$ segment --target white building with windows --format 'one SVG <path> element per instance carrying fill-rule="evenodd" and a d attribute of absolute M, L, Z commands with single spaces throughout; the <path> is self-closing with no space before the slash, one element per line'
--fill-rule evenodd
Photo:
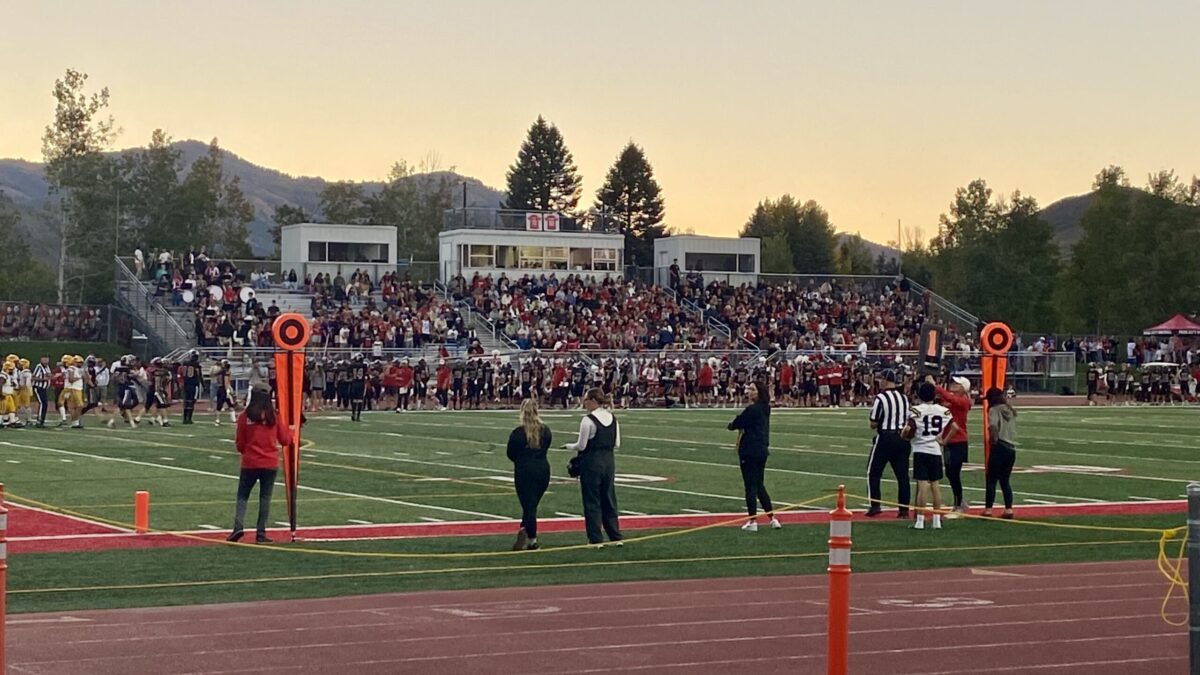
<path fill-rule="evenodd" d="M 760 271 L 761 241 L 757 238 L 729 237 L 716 237 L 696 235 L 674 235 L 654 240 L 654 252 L 655 282 L 664 286 L 669 285 L 669 271 L 672 264 L 678 264 L 682 274 L 689 272 L 698 272 L 706 283 L 722 280 L 734 285 L 745 283 L 757 283 Z"/>
<path fill-rule="evenodd" d="M 397 227 L 391 226 L 301 223 L 282 227 L 280 231 L 281 269 L 285 275 L 294 268 L 299 278 L 320 273 L 348 278 L 355 270 L 367 271 L 374 281 L 387 272 L 396 270 Z"/>
<path fill-rule="evenodd" d="M 443 231 L 439 235 L 439 276 L 443 283 L 458 275 L 469 279 L 476 273 L 497 276 L 502 272 L 512 275 L 554 273 L 561 277 L 568 274 L 600 277 L 623 276 L 624 235 L 585 231 L 532 231 L 509 229 L 480 229 L 467 227 Z"/>

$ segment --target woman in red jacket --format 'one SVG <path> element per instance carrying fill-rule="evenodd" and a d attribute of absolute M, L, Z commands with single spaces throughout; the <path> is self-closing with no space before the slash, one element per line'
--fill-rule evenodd
<path fill-rule="evenodd" d="M 278 422 L 269 390 L 253 389 L 251 393 L 250 400 L 245 410 L 237 420 L 235 447 L 241 456 L 241 466 L 233 530 L 226 540 L 233 542 L 239 541 L 243 535 L 243 522 L 249 496 L 255 484 L 259 483 L 259 508 L 256 526 L 256 543 L 268 543 L 272 542 L 266 535 L 266 527 L 269 516 L 269 508 L 279 462 L 278 446 L 286 445 L 292 438 L 291 431 L 283 424 Z"/>

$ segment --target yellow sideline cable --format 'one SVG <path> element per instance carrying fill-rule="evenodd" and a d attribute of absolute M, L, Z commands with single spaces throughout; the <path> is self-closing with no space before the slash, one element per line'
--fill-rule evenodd
<path fill-rule="evenodd" d="M 260 551 L 265 550 L 320 555 L 365 558 L 424 559 L 477 558 L 507 556 L 545 552 L 562 552 L 592 548 L 592 543 L 533 550 L 511 550 L 453 553 L 397 553 L 358 551 L 343 551 L 303 547 L 266 547 L 256 544 L 222 541 L 183 532 L 149 528 L 148 533 L 161 534 L 204 543 L 247 548 Z M 134 529 L 129 523 L 62 508 L 15 494 L 9 493 L 7 497 L 18 504 L 23 503 L 47 510 L 125 529 Z M 707 525 L 623 539 L 624 543 L 635 543 L 672 536 L 679 536 L 742 522 L 747 516 L 740 516 Z M 833 498 L 834 494 L 825 494 L 811 499 L 777 508 L 775 512 L 785 512 Z"/>
<path fill-rule="evenodd" d="M 973 514 L 958 514 L 966 518 L 1010 523 L 1014 525 L 1035 526 L 1062 529 L 1132 533 L 1150 533 L 1159 535 L 1156 562 L 1157 569 L 1167 580 L 1169 584 L 1160 607 L 1160 615 L 1163 621 L 1169 625 L 1176 627 L 1187 625 L 1188 621 L 1186 617 L 1181 623 L 1168 618 L 1167 607 L 1177 588 L 1181 589 L 1183 599 L 1188 600 L 1188 585 L 1181 573 L 1186 547 L 1186 526 L 1170 528 L 1148 528 L 1088 525 L 1012 519 L 998 519 L 992 516 L 985 516 Z M 1180 550 L 1174 561 L 1170 560 L 1166 551 L 1166 545 L 1182 532 L 1184 536 L 1180 541 Z M 877 499 L 878 503 L 890 506 L 907 506 L 887 500 Z M 941 515 L 952 513 L 948 510 L 922 509 Z M 847 493 L 846 498 L 869 500 L 871 498 Z M 1087 542 L 1078 542 L 1080 546 Z"/>
<path fill-rule="evenodd" d="M 824 550 L 813 552 L 631 560 L 581 561 L 576 562 L 494 565 L 479 567 L 455 567 L 451 568 L 332 573 L 327 574 L 169 582 L 38 588 L 9 590 L 10 594 L 28 595 L 71 592 L 129 590 L 157 588 L 193 587 L 337 579 L 400 576 L 418 576 L 457 573 L 600 567 L 632 567 L 644 565 L 745 560 L 765 560 L 823 558 L 828 553 Z M 1060 548 L 1077 545 L 1096 546 L 1143 544 L 1152 543 L 1152 540 L 1117 540 L 1084 543 L 1070 542 L 973 546 L 959 547 L 959 551 L 977 551 L 1048 548 Z M 861 551 L 856 555 L 897 555 L 945 551 L 940 547 L 913 548 Z"/>

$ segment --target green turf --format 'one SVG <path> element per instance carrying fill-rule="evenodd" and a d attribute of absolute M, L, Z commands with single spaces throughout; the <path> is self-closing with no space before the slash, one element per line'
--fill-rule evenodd
<path fill-rule="evenodd" d="M 426 412 L 401 415 L 378 412 L 355 424 L 342 415 L 314 416 L 303 435 L 312 445 L 302 453 L 300 525 L 343 525 L 355 520 L 376 523 L 507 519 L 519 516 L 503 446 L 516 413 L 461 414 Z M 201 415 L 197 426 L 106 430 L 90 418 L 88 430 L 0 431 L 0 479 L 13 496 L 129 523 L 134 490 L 150 490 L 152 527 L 184 530 L 229 526 L 238 465 L 230 426 L 212 427 L 211 416 Z M 1178 499 L 1200 466 L 1193 442 L 1196 408 L 1098 408 L 1021 409 L 1018 472 L 1013 479 L 1019 504 Z M 249 595 L 245 587 L 170 588 L 151 593 L 139 591 L 11 597 L 15 611 L 64 607 L 170 603 L 439 587 L 572 582 L 596 580 L 820 571 L 824 529 L 793 527 L 748 541 L 735 532 L 707 532 L 645 544 L 645 554 L 657 559 L 770 554 L 804 555 L 810 557 L 632 565 L 598 569 L 571 567 L 540 570 L 480 571 L 334 580 L 313 585 L 293 581 L 265 586 L 264 595 Z M 743 508 L 740 479 L 726 424 L 734 410 L 619 411 L 623 441 L 617 468 L 633 482 L 618 485 L 621 509 L 648 514 L 677 514 L 690 511 L 737 512 Z M 12 587 L 95 585 L 159 578 L 242 578 L 250 561 L 258 574 L 321 574 L 333 570 L 438 569 L 445 561 L 368 560 L 193 548 L 186 549 L 12 556 Z M 864 408 L 829 411 L 775 411 L 772 420 L 772 452 L 766 480 L 776 502 L 792 503 L 821 496 L 842 482 L 854 493 L 863 493 L 870 436 Z M 1007 553 L 926 552 L 907 556 L 859 557 L 859 568 L 974 564 L 1150 556 L 1153 546 L 1030 549 Z M 925 540 L 944 546 L 961 536 L 968 542 L 1000 543 L 992 534 L 1016 537 L 1011 543 L 1054 541 L 1041 529 L 1008 530 L 992 523 L 970 523 Z M 565 476 L 566 450 L 551 453 L 555 479 L 540 509 L 543 516 L 581 513 L 577 486 Z M 503 549 L 505 541 L 483 538 L 363 543 L 374 550 Z M 557 446 L 574 439 L 579 413 L 547 412 Z M 538 553 L 540 562 L 594 561 L 596 552 Z M 982 471 L 967 471 L 968 499 L 982 502 Z M 875 527 L 906 542 L 913 533 L 884 524 L 858 529 L 868 538 Z M 972 417 L 972 461 L 981 461 L 976 417 Z M 580 535 L 548 535 L 548 544 L 579 543 Z M 280 491 L 271 520 L 287 519 Z M 451 561 L 466 568 L 500 563 L 467 559 Z M 884 497 L 894 496 L 894 484 L 884 480 Z M 1177 525 L 1170 517 L 1138 521 Z"/>

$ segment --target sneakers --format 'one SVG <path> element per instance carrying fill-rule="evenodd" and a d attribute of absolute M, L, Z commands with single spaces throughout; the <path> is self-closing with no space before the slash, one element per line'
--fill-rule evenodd
<path fill-rule="evenodd" d="M 257 544 L 261 544 L 272 543 L 274 541 L 264 534 L 257 535 L 255 540 Z"/>
<path fill-rule="evenodd" d="M 920 530 L 925 529 L 925 523 L 923 518 L 918 517 L 914 523 L 910 527 L 911 529 Z"/>
<path fill-rule="evenodd" d="M 908 508 L 899 508 L 896 517 L 898 519 L 906 519 L 910 517 L 910 513 Z"/>
<path fill-rule="evenodd" d="M 244 533 L 242 530 L 236 530 L 227 535 L 226 541 L 231 542 L 238 542 L 243 537 Z"/>
<path fill-rule="evenodd" d="M 776 517 L 772 517 L 769 522 L 770 528 L 776 530 L 782 529 L 782 526 L 780 522 Z"/>
<path fill-rule="evenodd" d="M 745 532 L 756 533 L 758 530 L 758 526 L 756 521 L 750 520 L 745 523 L 740 529 Z"/>
<path fill-rule="evenodd" d="M 529 539 L 528 543 L 525 548 L 525 550 L 538 550 L 540 547 L 535 537 L 531 539 Z"/>
<path fill-rule="evenodd" d="M 512 550 L 515 551 L 525 550 L 528 546 L 529 540 L 526 530 L 522 527 L 518 531 Z"/>
<path fill-rule="evenodd" d="M 932 518 L 932 529 L 937 530 L 942 529 L 942 524 L 940 515 L 934 515 Z"/>
<path fill-rule="evenodd" d="M 873 518 L 879 516 L 882 512 L 881 508 L 875 506 L 871 506 L 863 515 L 868 518 Z"/>

